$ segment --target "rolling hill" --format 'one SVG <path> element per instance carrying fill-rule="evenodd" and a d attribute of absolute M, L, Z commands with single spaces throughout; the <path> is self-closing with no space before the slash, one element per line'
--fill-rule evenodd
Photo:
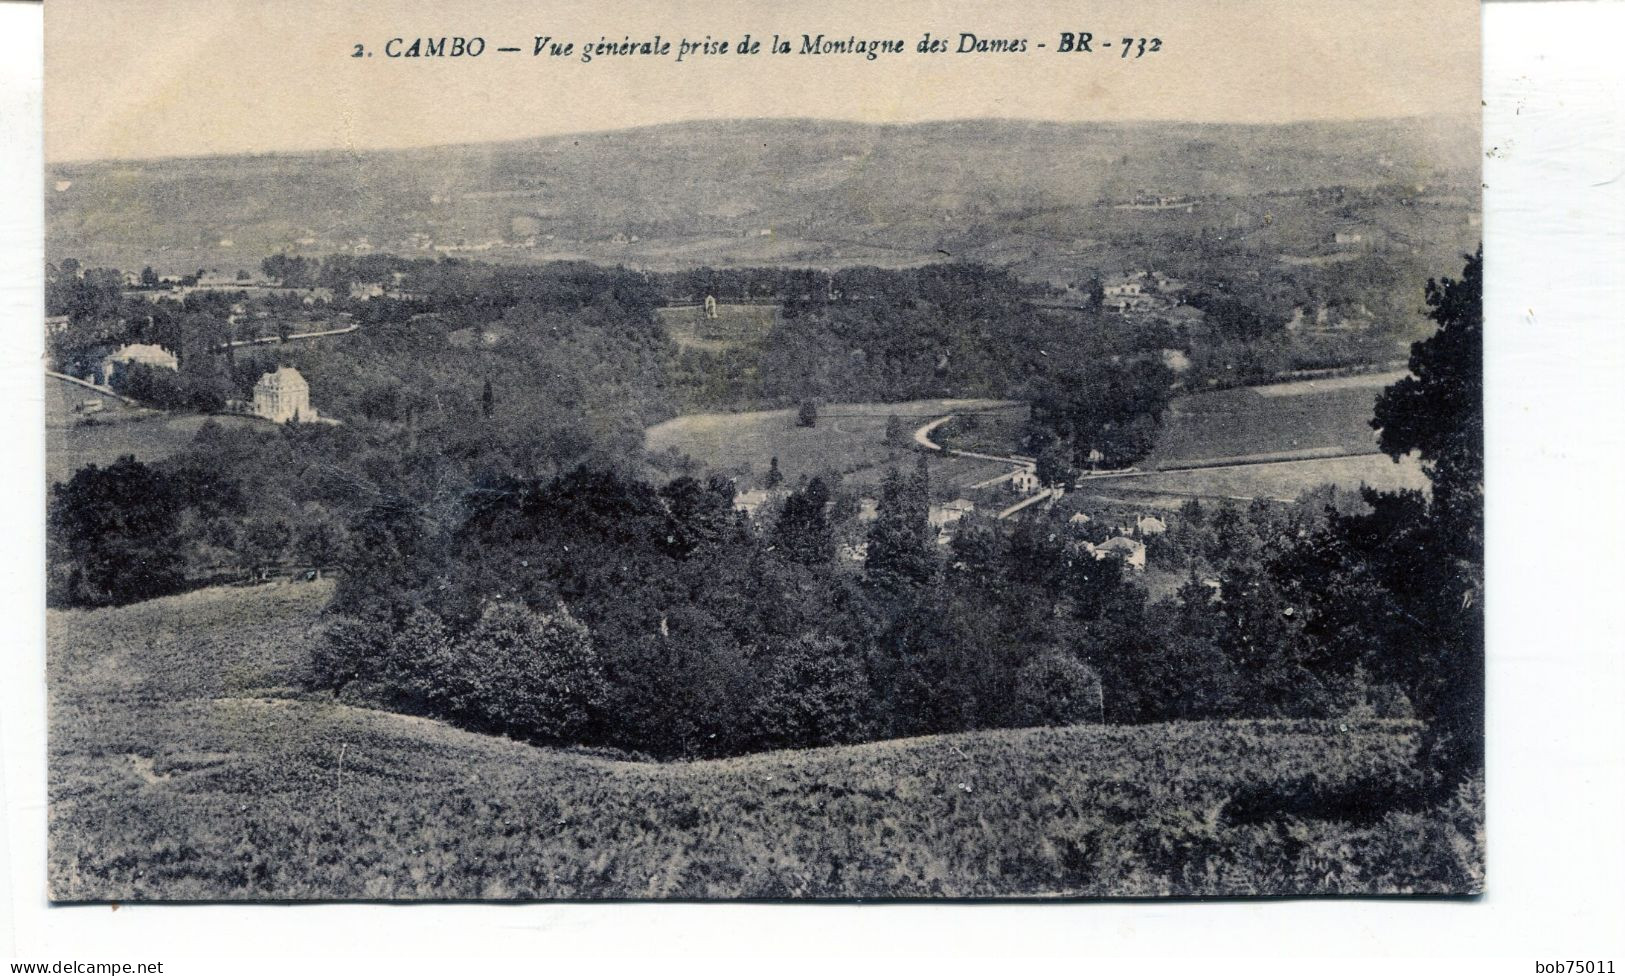
<path fill-rule="evenodd" d="M 357 708 L 298 690 L 329 582 L 210 589 L 115 609 L 49 614 L 50 894 L 56 900 L 587 898 L 957 897 L 1461 891 L 1477 887 L 1481 787 L 1439 810 L 1386 810 L 1379 798 L 1406 776 L 1417 740 L 1416 723 L 1370 720 L 1225 722 L 993 731 L 665 765 L 477 735 L 424 719 Z"/>
<path fill-rule="evenodd" d="M 384 250 L 402 253 L 460 253 L 494 259 L 582 258 L 660 268 L 707 264 L 908 265 L 949 255 L 1045 273 L 1081 255 L 1098 262 L 1116 247 L 1199 233 L 1253 235 L 1249 246 L 1297 253 L 1321 238 L 1332 224 L 1384 225 L 1410 246 L 1454 252 L 1469 244 L 1468 213 L 1476 207 L 1478 133 L 1472 120 L 1407 119 L 1265 126 L 1129 123 L 1068 124 L 974 120 L 891 126 L 815 120 L 709 121 L 502 143 L 360 153 L 338 152 L 58 164 L 49 168 L 48 254 L 54 260 L 73 255 L 92 265 L 188 271 L 201 267 L 254 267 L 265 253 Z M 1442 222 L 1437 208 L 1367 208 L 1291 202 L 1290 194 L 1330 186 L 1426 185 L 1454 187 Z M 1143 213 L 1111 206 L 1144 191 L 1199 200 L 1194 212 Z M 1288 219 L 1305 206 L 1317 216 L 1307 220 Z"/>

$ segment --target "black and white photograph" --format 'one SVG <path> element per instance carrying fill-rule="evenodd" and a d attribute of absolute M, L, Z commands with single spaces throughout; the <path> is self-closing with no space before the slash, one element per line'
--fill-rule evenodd
<path fill-rule="evenodd" d="M 1473 0 L 1011 5 L 463 4 L 49 1 L 45 12 L 44 337 L 48 897 L 55 902 L 1023 900 L 1477 895 L 1485 889 L 1485 447 L 1480 11 Z M 1583 532 L 1572 513 L 1539 512 L 1526 528 Z"/>

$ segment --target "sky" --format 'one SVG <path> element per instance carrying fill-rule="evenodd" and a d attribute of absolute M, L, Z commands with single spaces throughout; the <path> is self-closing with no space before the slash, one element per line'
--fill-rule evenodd
<path fill-rule="evenodd" d="M 814 117 L 890 123 L 991 116 L 1060 121 L 1179 120 L 1247 123 L 1473 113 L 1479 107 L 1479 25 L 1477 0 L 1098 0 L 1094 2 L 830 2 L 814 5 L 773 0 L 466 1 L 452 4 L 414 0 L 50 0 L 46 7 L 46 155 L 48 162 L 335 149 L 360 150 L 503 140 L 719 117 Z M 536 34 L 580 45 L 606 37 L 736 40 L 746 32 L 764 42 L 777 32 L 800 44 L 800 35 L 901 39 L 908 53 L 869 60 L 850 55 L 750 55 L 668 57 L 532 58 Z M 479 58 L 386 58 L 391 37 L 483 36 L 486 50 Z M 1026 54 L 915 54 L 915 46 L 926 32 L 957 45 L 961 31 L 987 38 L 1027 38 Z M 1160 37 L 1162 51 L 1136 59 L 1120 58 L 1121 37 Z M 1062 31 L 1096 35 L 1092 55 L 1057 53 Z M 352 57 L 359 43 L 371 56 Z"/>

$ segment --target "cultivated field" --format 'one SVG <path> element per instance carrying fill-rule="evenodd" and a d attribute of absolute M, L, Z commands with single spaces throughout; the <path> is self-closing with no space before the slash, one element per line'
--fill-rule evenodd
<path fill-rule="evenodd" d="M 671 450 L 687 455 L 709 469 L 740 477 L 741 487 L 753 486 L 767 472 L 771 458 L 777 456 L 787 482 L 794 485 L 800 478 L 835 472 L 849 485 L 877 484 L 891 464 L 906 468 L 914 464 L 913 446 L 891 447 L 883 441 L 888 417 L 894 415 L 903 420 L 909 432 L 931 419 L 955 412 L 1023 410 L 1020 405 L 988 400 L 921 400 L 887 404 L 831 404 L 820 407 L 815 427 L 797 427 L 795 409 L 685 415 L 649 428 L 645 440 L 646 449 L 655 454 Z M 932 455 L 933 485 L 942 489 L 966 487 L 1009 470 L 999 463 Z"/>
<path fill-rule="evenodd" d="M 1376 450 L 1376 435 L 1369 423 L 1377 394 L 1404 373 L 1384 373 L 1192 394 L 1175 399 L 1164 416 L 1157 446 L 1141 467 L 1186 467 L 1218 459 L 1270 454 L 1331 452 L 1358 453 Z"/>
<path fill-rule="evenodd" d="M 1319 486 L 1330 485 L 1352 494 L 1365 485 L 1385 492 L 1404 489 L 1427 490 L 1429 483 L 1418 461 L 1408 456 L 1396 463 L 1384 454 L 1361 455 L 1215 467 L 1189 471 L 1152 472 L 1147 475 L 1090 479 L 1077 490 L 1081 493 L 1140 500 L 1148 504 L 1175 506 L 1192 497 L 1203 499 L 1250 499 L 1259 497 L 1290 501 Z"/>
<path fill-rule="evenodd" d="M 81 423 L 85 416 L 74 412 L 74 404 L 97 397 L 94 391 L 57 379 L 46 377 L 46 476 L 49 483 L 68 480 L 79 468 L 89 464 L 108 465 L 127 453 L 142 461 L 154 461 L 172 455 L 190 443 L 199 428 L 211 418 L 196 414 L 175 414 L 124 405 L 112 397 L 100 397 L 106 404 L 106 411 L 91 416 L 91 423 Z M 219 416 L 212 418 L 224 425 L 257 425 L 264 421 L 238 416 Z"/>
<path fill-rule="evenodd" d="M 59 900 L 394 898 L 549 898 L 1149 895 L 1463 890 L 1477 887 L 1479 790 L 1471 788 L 1442 810 L 1406 812 L 1372 806 L 1406 779 L 1418 731 L 1411 722 L 1248 722 L 1000 731 L 693 763 L 652 764 L 527 745 L 463 732 L 431 721 L 360 709 L 299 693 L 298 683 L 328 583 L 208 590 L 113 610 L 50 613 L 50 895 Z"/>
<path fill-rule="evenodd" d="M 1187 395 L 1176 398 L 1167 410 L 1156 448 L 1132 476 L 1091 478 L 1073 494 L 1172 508 L 1193 497 L 1207 499 L 1267 497 L 1289 501 L 1312 489 L 1328 484 L 1354 494 L 1364 485 L 1381 490 L 1426 489 L 1429 484 L 1416 460 L 1408 457 L 1397 463 L 1376 452 L 1377 437 L 1369 422 L 1377 394 L 1405 373 L 1393 372 L 1302 381 Z M 944 436 L 944 442 L 959 448 L 996 452 L 1018 451 L 1022 415 L 1015 410 L 982 417 L 975 429 Z M 1193 467 L 1203 470 L 1159 470 Z"/>

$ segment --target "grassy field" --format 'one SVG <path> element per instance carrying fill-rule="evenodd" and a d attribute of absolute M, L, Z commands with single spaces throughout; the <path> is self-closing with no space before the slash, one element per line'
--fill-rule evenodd
<path fill-rule="evenodd" d="M 1157 446 L 1141 467 L 1179 467 L 1198 464 L 1213 459 L 1294 452 L 1336 451 L 1347 454 L 1376 450 L 1376 434 L 1369 425 L 1376 395 L 1401 375 L 1391 373 L 1300 382 L 1193 394 L 1177 398 L 1165 414 Z"/>
<path fill-rule="evenodd" d="M 482 737 L 420 719 L 359 709 L 296 691 L 327 582 L 208 590 L 119 609 L 50 613 L 50 895 L 59 900 L 398 898 L 621 898 L 1137 895 L 1427 891 L 1479 886 L 1481 794 L 1468 790 L 1445 809 L 1412 814 L 1347 803 L 1406 776 L 1418 729 L 1410 723 L 1247 722 L 999 731 L 694 763 L 649 764 Z M 1283 807 L 1271 797 L 1294 784 L 1301 799 Z"/>
<path fill-rule="evenodd" d="M 797 426 L 795 409 L 733 413 L 694 414 L 682 416 L 648 429 L 644 445 L 653 454 L 671 450 L 687 455 L 712 470 L 741 477 L 741 486 L 753 485 L 767 472 L 771 458 L 777 455 L 784 478 L 793 485 L 801 478 L 831 472 L 839 473 L 849 485 L 876 485 L 892 463 L 906 468 L 914 463 L 912 446 L 894 449 L 883 441 L 889 415 L 901 417 L 909 431 L 933 418 L 958 411 L 1003 409 L 1008 403 L 984 400 L 924 400 L 887 404 L 831 404 L 820 407 L 818 423 L 810 428 Z M 967 486 L 1009 470 L 1008 466 L 971 459 L 932 457 L 933 484 L 944 489 Z"/>
<path fill-rule="evenodd" d="M 1375 452 L 1377 440 L 1369 422 L 1377 393 L 1404 374 L 1386 373 L 1285 383 L 1180 396 L 1169 406 L 1155 451 L 1137 466 L 1142 469 L 1180 468 L 1243 460 L 1254 463 L 1091 480 L 1076 493 L 1171 508 L 1192 497 L 1214 499 L 1263 497 L 1290 500 L 1326 483 L 1354 493 L 1363 485 L 1383 490 L 1425 489 L 1428 482 L 1414 458 L 1396 463 Z M 1012 412 L 983 418 L 976 429 L 945 437 L 943 441 L 957 447 L 987 451 L 1016 451 L 1022 426 L 1019 414 Z"/>
<path fill-rule="evenodd" d="M 147 462 L 170 456 L 186 446 L 209 417 L 196 414 L 172 414 L 126 405 L 110 397 L 101 397 L 108 407 L 87 424 L 73 410 L 75 404 L 97 396 L 93 391 L 47 376 L 45 405 L 46 421 L 46 470 L 48 482 L 65 481 L 86 464 L 108 465 L 127 453 Z M 213 418 L 223 425 L 257 425 L 265 422 L 248 417 L 220 416 Z"/>
<path fill-rule="evenodd" d="M 716 319 L 706 318 L 703 305 L 665 307 L 657 310 L 674 341 L 681 346 L 713 352 L 754 343 L 767 334 L 777 321 L 779 307 L 771 305 L 718 304 Z"/>
<path fill-rule="evenodd" d="M 1008 410 L 961 415 L 956 422 L 940 429 L 941 433 L 932 439 L 948 448 L 1005 456 L 1012 454 L 1025 455 L 1031 451 L 1021 441 L 1027 429 L 1029 410 L 1024 405 Z"/>
<path fill-rule="evenodd" d="M 1429 484 L 1417 460 L 1407 457 L 1396 463 L 1384 454 L 1360 455 L 1217 467 L 1190 471 L 1155 472 L 1141 476 L 1092 479 L 1079 488 L 1079 493 L 1140 500 L 1165 507 L 1177 506 L 1192 497 L 1204 499 L 1248 499 L 1259 497 L 1290 501 L 1315 488 L 1328 484 L 1354 494 L 1362 485 L 1386 491 L 1405 489 L 1425 490 Z"/>

